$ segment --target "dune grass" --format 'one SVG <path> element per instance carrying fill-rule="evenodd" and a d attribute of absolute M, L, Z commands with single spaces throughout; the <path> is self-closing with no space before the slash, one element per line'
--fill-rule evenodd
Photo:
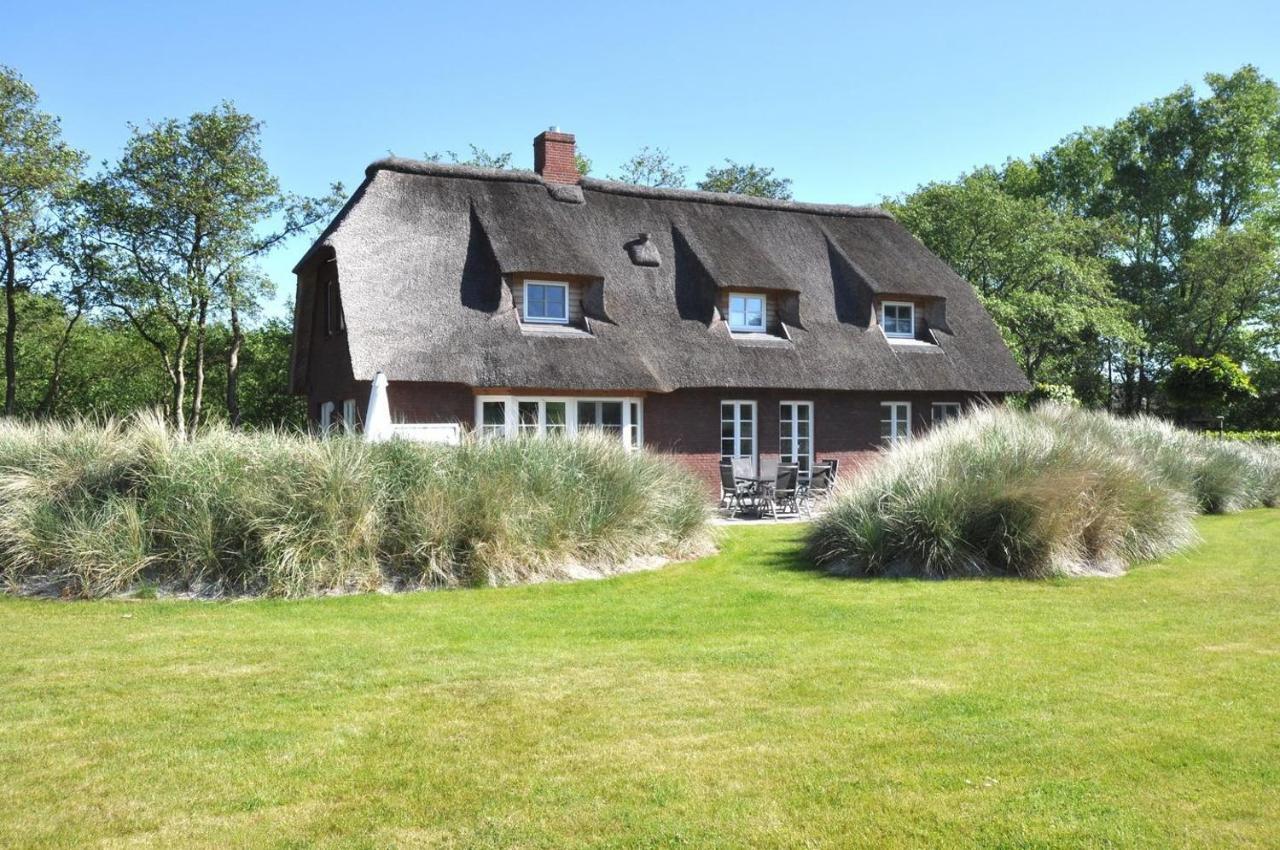
<path fill-rule="evenodd" d="M 1000 406 L 980 410 L 882 454 L 839 490 L 829 510 L 815 523 L 809 542 L 812 558 L 839 574 L 936 577 L 1014 575 L 1026 578 L 1121 573 L 1132 563 L 1174 552 L 1193 540 L 1192 519 L 1198 513 L 1227 513 L 1258 506 L 1275 506 L 1280 495 L 1280 453 L 1273 448 L 1211 439 L 1148 417 L 1125 418 L 1063 406 L 1045 406 L 1029 412 Z"/>
<path fill-rule="evenodd" d="M 74 604 L 0 597 L 0 846 L 611 848 L 700 847 L 1273 847 L 1280 844 L 1280 569 L 1280 512 L 1259 510 L 1195 520 L 1202 542 L 1173 558 L 1110 580 L 856 581 L 827 578 L 802 559 L 804 526 L 730 529 L 717 557 L 604 581 L 415 594 L 211 603 L 107 600 Z"/>
<path fill-rule="evenodd" d="M 646 453 L 627 453 L 615 439 L 468 441 L 459 446 L 427 446 L 400 441 L 371 445 L 351 436 L 319 440 L 300 434 L 205 429 L 195 441 L 176 439 L 154 415 L 130 423 L 0 424 L 0 577 L 12 590 L 49 589 L 68 596 L 99 597 L 147 584 L 208 592 L 299 596 L 335 591 L 370 591 L 385 586 L 448 586 L 509 583 L 556 577 L 583 564 L 607 572 L 640 557 L 675 555 L 695 549 L 704 538 L 708 507 L 703 487 L 674 461 Z"/>

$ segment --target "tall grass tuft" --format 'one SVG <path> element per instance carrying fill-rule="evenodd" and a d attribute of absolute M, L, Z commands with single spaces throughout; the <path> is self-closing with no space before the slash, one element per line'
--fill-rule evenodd
<path fill-rule="evenodd" d="M 851 574 L 936 577 L 1003 575 L 1030 577 L 1119 573 L 1132 563 L 1171 552 L 1195 539 L 1191 521 L 1196 512 L 1223 512 L 1276 502 L 1280 495 L 1280 455 L 1271 450 L 1210 440 L 1151 418 L 1124 419 L 1064 406 L 1047 406 L 1028 412 L 989 407 L 888 452 L 856 477 L 813 528 L 808 542 L 812 558 L 832 571 Z"/>
<path fill-rule="evenodd" d="M 705 493 L 685 471 L 662 457 L 624 451 L 617 442 L 598 439 L 565 440 L 467 441 L 456 447 L 418 445 L 399 441 L 372 445 L 348 436 L 319 441 L 296 433 L 240 433 L 213 427 L 191 442 L 175 437 L 157 416 L 145 416 L 132 423 L 0 424 L 0 571 L 10 586 L 50 585 L 67 595 L 96 596 L 122 591 L 140 580 L 208 592 L 296 596 L 331 591 L 367 591 L 389 584 L 446 586 L 506 583 L 561 576 L 582 563 L 606 570 L 643 555 L 675 555 L 702 542 L 708 514 Z"/>

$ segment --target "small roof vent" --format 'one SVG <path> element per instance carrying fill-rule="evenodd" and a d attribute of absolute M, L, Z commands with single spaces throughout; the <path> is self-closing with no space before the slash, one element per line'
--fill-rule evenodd
<path fill-rule="evenodd" d="M 657 246 L 651 241 L 650 234 L 646 232 L 642 232 L 634 239 L 626 243 L 625 247 L 633 264 L 638 266 L 655 267 L 660 266 L 660 256 Z"/>

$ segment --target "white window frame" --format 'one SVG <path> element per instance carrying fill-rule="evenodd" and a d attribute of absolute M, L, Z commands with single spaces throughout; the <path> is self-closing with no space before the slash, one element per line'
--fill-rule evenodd
<path fill-rule="evenodd" d="M 810 401 L 783 400 L 779 402 L 779 459 L 781 463 L 796 463 L 801 467 L 799 471 L 801 479 L 807 481 L 813 467 L 815 454 L 814 433 L 814 404 Z M 792 418 L 792 434 L 789 440 L 791 445 L 787 446 L 782 435 L 783 411 L 788 404 L 794 408 L 805 407 L 808 411 L 808 453 L 802 456 L 798 451 L 799 436 L 796 427 L 799 423 L 799 418 Z M 807 460 L 807 464 L 797 463 L 801 459 Z M 787 462 L 787 456 L 794 459 Z"/>
<path fill-rule="evenodd" d="M 721 451 L 720 456 L 722 463 L 726 456 L 723 450 L 724 405 L 734 405 L 733 434 L 733 453 L 729 455 L 730 461 L 738 459 L 750 459 L 753 470 L 758 469 L 760 426 L 757 403 L 753 400 L 731 399 L 720 400 L 717 410 L 718 439 Z M 752 434 L 750 438 L 752 452 L 748 455 L 741 452 L 742 437 L 741 428 L 743 419 L 740 411 L 745 407 L 751 408 Z"/>
<path fill-rule="evenodd" d="M 570 288 L 568 283 L 559 281 L 535 279 L 524 279 L 522 283 L 523 302 L 521 316 L 523 322 L 541 324 L 556 324 L 565 325 L 569 324 L 570 308 L 569 302 L 570 294 Z M 529 295 L 531 286 L 555 287 L 563 291 L 564 312 L 563 317 L 532 317 L 529 312 Z"/>
<path fill-rule="evenodd" d="M 882 301 L 880 312 L 880 323 L 881 329 L 885 336 L 891 339 L 915 339 L 915 310 L 916 306 L 913 302 L 897 301 Z M 886 323 L 885 312 L 888 307 L 905 307 L 909 310 L 908 317 L 909 331 L 905 333 L 897 331 L 890 332 Z"/>
<path fill-rule="evenodd" d="M 912 438 L 912 404 L 908 401 L 883 401 L 881 405 L 881 411 L 880 424 L 883 425 L 885 421 L 890 421 L 890 436 L 881 435 L 880 440 L 882 444 L 891 446 L 908 441 Z M 905 423 L 905 433 L 900 435 L 897 432 L 897 425 Z M 905 421 L 897 416 L 901 408 L 906 408 Z M 887 419 L 885 408 L 890 409 Z"/>
<path fill-rule="evenodd" d="M 726 318 L 731 332 L 740 333 L 767 333 L 767 295 L 763 293 L 737 292 L 731 291 L 728 295 L 728 314 Z M 736 324 L 733 319 L 734 314 L 733 303 L 735 298 L 743 299 L 744 305 L 742 312 L 744 320 L 750 311 L 747 308 L 746 301 L 755 300 L 760 301 L 760 325 L 756 326 L 745 324 Z"/>
<path fill-rule="evenodd" d="M 960 417 L 963 413 L 963 405 L 959 402 L 933 402 L 931 408 L 931 424 L 936 426 L 952 419 Z M 940 409 L 944 410 L 948 410 L 954 408 L 955 412 L 954 415 L 939 415 Z"/>
<path fill-rule="evenodd" d="M 334 402 L 329 401 L 321 404 L 320 409 L 320 429 L 322 433 L 329 433 L 333 424 L 333 416 L 336 406 Z"/>
<path fill-rule="evenodd" d="M 483 417 L 484 405 L 488 402 L 504 404 L 504 422 L 501 437 L 512 438 L 520 434 L 519 415 L 519 402 L 538 403 L 538 423 L 534 433 L 541 438 L 547 436 L 546 407 L 548 403 L 564 403 L 566 418 L 564 432 L 566 436 L 576 436 L 580 433 L 578 425 L 578 403 L 613 402 L 621 403 L 622 419 L 619 438 L 628 450 L 637 450 L 644 447 L 644 399 L 637 396 L 584 396 L 476 395 L 475 400 L 475 430 L 483 436 L 487 433 Z M 488 436 L 500 436 L 493 432 L 487 432 Z M 636 417 L 632 416 L 634 404 Z"/>

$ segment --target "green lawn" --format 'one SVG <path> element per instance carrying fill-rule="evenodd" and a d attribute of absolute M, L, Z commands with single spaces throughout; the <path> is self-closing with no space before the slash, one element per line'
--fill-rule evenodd
<path fill-rule="evenodd" d="M 1200 520 L 1205 543 L 1187 555 L 1112 580 L 915 582 L 834 580 L 800 568 L 797 526 L 733 529 L 715 558 L 601 582 L 407 595 L 229 603 L 0 601 L 0 846 L 671 847 L 1048 846 L 1277 846 L 1280 842 L 1280 510 Z"/>

